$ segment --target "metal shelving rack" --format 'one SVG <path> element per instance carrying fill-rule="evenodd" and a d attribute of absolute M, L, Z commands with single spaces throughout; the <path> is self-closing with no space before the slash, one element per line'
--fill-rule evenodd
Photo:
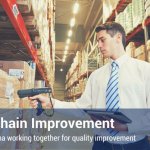
<path fill-rule="evenodd" d="M 18 34 L 24 46 L 26 47 L 29 54 L 34 62 L 36 63 L 38 70 L 42 77 L 45 81 L 48 86 L 49 84 L 47 78 L 44 72 L 44 70 L 42 66 L 39 61 L 38 57 L 37 56 L 37 51 L 32 42 L 28 32 L 27 30 L 22 16 L 18 9 L 16 2 L 16 0 L 0 0 L 0 2 L 8 16 L 10 20 L 13 25 L 13 26 Z"/>

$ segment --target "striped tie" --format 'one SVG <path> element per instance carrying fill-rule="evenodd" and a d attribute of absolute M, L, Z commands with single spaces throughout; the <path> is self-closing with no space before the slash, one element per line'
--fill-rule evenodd
<path fill-rule="evenodd" d="M 112 65 L 112 68 L 110 78 L 107 85 L 106 94 L 106 111 L 111 111 L 115 112 L 119 110 L 119 99 L 118 84 L 119 81 L 118 74 L 119 67 L 117 63 L 116 62 L 112 62 L 111 67 Z M 112 129 L 108 129 L 109 133 L 113 136 L 114 136 L 120 131 L 116 131 Z"/>

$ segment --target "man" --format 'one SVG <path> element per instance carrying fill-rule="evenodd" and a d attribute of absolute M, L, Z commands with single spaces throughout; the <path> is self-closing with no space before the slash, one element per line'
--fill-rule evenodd
<path fill-rule="evenodd" d="M 125 32 L 123 28 L 120 24 L 114 22 L 110 22 L 101 25 L 96 28 L 98 46 L 101 52 L 105 58 L 111 58 L 110 62 L 93 72 L 89 78 L 84 92 L 80 99 L 75 102 L 61 102 L 57 100 L 53 100 L 54 108 L 99 108 L 106 109 L 106 111 L 118 111 L 122 108 L 150 108 L 150 83 L 149 85 L 150 77 L 150 64 L 146 62 L 134 59 L 126 55 L 125 50 L 126 39 L 125 36 Z M 103 142 L 99 141 L 95 141 L 93 146 L 93 150 L 142 150 L 150 150 L 150 148 L 145 133 L 136 136 L 136 142 L 127 141 L 123 141 L 119 142 L 113 141 Z M 119 122 L 115 121 L 115 129 L 108 131 L 99 131 L 100 132 L 95 134 L 99 135 L 109 135 L 113 133 L 113 136 L 118 135 L 124 135 L 133 134 L 140 130 L 145 129 L 150 130 L 150 126 L 146 124 L 148 119 L 149 114 L 143 113 L 142 115 L 142 119 L 134 121 L 130 124 L 123 124 Z M 51 104 L 49 103 L 49 99 L 40 95 L 38 95 L 30 98 L 32 107 L 37 108 L 37 101 L 33 99 L 38 99 L 41 101 L 43 108 L 51 108 Z M 131 116 L 132 119 L 136 119 L 135 118 Z M 138 121 L 139 125 L 136 125 Z"/>

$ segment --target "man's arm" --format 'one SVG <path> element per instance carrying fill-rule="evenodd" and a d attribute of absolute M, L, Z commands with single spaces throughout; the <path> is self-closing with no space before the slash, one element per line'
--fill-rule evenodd
<path fill-rule="evenodd" d="M 92 102 L 91 103 L 92 99 L 92 74 L 91 74 L 88 80 L 84 91 L 81 97 L 82 98 L 80 98 L 74 102 L 70 102 L 62 101 L 52 98 L 52 101 L 54 108 L 60 108 L 58 109 L 65 108 L 72 108 L 76 109 L 85 108 L 91 108 Z M 32 107 L 33 108 L 37 108 L 38 101 L 40 101 L 43 108 L 45 109 L 52 108 L 52 106 L 48 97 L 40 95 L 35 95 L 37 96 L 29 97 L 30 103 Z"/>

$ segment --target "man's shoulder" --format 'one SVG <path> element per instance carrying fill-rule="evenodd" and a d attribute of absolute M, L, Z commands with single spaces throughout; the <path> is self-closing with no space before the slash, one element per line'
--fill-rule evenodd
<path fill-rule="evenodd" d="M 99 68 L 93 71 L 91 75 L 93 76 L 98 74 L 98 75 L 103 72 L 107 69 L 108 69 L 108 68 L 110 64 L 109 63 L 105 64 L 104 66 L 102 66 Z"/>
<path fill-rule="evenodd" d="M 133 58 L 129 59 L 132 60 L 130 62 L 133 66 L 134 64 L 134 67 L 140 68 L 139 69 L 144 71 L 145 70 L 150 70 L 150 63 L 145 61 Z"/>
<path fill-rule="evenodd" d="M 143 65 L 146 66 L 150 66 L 150 63 L 143 60 L 140 60 L 135 58 L 131 58 L 131 63 L 132 63 L 143 66 Z"/>

